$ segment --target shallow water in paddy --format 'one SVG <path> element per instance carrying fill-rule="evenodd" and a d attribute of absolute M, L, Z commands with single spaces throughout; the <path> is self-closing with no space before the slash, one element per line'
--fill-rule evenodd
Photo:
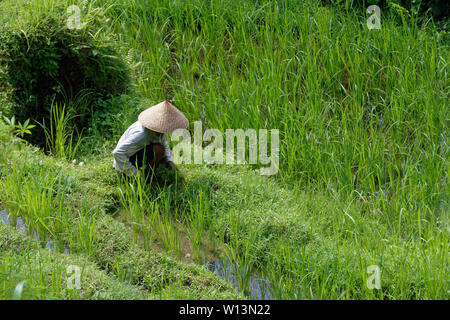
<path fill-rule="evenodd" d="M 273 298 L 271 293 L 273 288 L 267 278 L 263 279 L 253 274 L 249 276 L 247 281 L 245 290 L 241 289 L 238 281 L 239 273 L 242 271 L 230 264 L 228 260 L 224 259 L 225 260 L 213 261 L 207 262 L 206 265 L 207 269 L 213 272 L 218 276 L 223 279 L 224 279 L 237 288 L 242 291 L 247 291 L 247 295 L 254 300 L 272 300 Z"/>

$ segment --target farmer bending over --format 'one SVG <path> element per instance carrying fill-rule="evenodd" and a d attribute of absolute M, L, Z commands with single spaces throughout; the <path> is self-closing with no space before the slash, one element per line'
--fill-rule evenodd
<path fill-rule="evenodd" d="M 141 112 L 137 121 L 128 128 L 121 137 L 116 147 L 113 152 L 114 158 L 114 168 L 130 177 L 135 176 L 138 169 L 144 169 L 146 175 L 158 167 L 160 163 L 164 161 L 167 167 L 173 169 L 177 167 L 174 165 L 172 153 L 165 138 L 165 133 L 170 133 L 177 129 L 186 129 L 189 123 L 183 113 L 166 100 Z"/>

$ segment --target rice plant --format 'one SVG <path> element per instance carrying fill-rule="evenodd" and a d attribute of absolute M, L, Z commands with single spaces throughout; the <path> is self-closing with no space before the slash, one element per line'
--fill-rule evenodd
<path fill-rule="evenodd" d="M 71 120 L 74 116 L 70 114 L 70 111 L 66 111 L 65 104 L 61 105 L 54 103 L 50 109 L 50 122 L 49 127 L 45 127 L 45 123 L 41 125 L 44 129 L 46 138 L 46 144 L 50 153 L 59 158 L 70 160 L 74 159 L 78 148 L 83 140 L 79 137 L 75 144 L 74 140 L 74 131 L 69 129 Z"/>

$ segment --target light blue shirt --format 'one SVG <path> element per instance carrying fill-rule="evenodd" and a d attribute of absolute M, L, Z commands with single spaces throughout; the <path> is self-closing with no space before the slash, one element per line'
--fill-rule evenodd
<path fill-rule="evenodd" d="M 146 128 L 138 121 L 137 121 L 128 128 L 121 137 L 116 147 L 112 153 L 114 156 L 114 167 L 117 171 L 124 172 L 129 176 L 133 176 L 136 175 L 137 171 L 136 167 L 129 161 L 129 158 L 144 147 L 151 143 L 161 143 L 164 147 L 166 161 L 173 161 L 173 157 L 170 149 L 164 134 L 153 131 Z"/>

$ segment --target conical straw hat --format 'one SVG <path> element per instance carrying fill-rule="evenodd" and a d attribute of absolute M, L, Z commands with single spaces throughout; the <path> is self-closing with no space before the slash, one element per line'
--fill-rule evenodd
<path fill-rule="evenodd" d="M 187 129 L 189 122 L 182 112 L 179 110 L 168 101 L 164 101 L 147 109 L 140 113 L 138 119 L 141 124 L 148 129 L 161 133 L 170 133 L 178 129 Z"/>

